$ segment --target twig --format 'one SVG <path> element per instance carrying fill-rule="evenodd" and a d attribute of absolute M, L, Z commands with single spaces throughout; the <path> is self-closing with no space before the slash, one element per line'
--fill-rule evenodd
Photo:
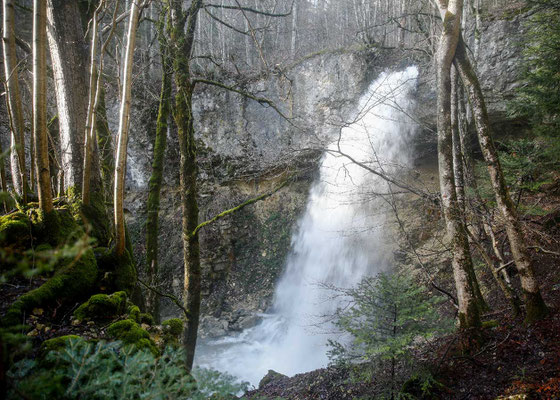
<path fill-rule="evenodd" d="M 534 249 L 538 251 L 543 253 L 552 255 L 560 257 L 560 253 L 544 249 L 542 247 L 538 246 L 529 246 L 528 249 Z"/>
<path fill-rule="evenodd" d="M 244 208 L 249 205 L 253 204 L 257 202 L 265 199 L 271 196 L 287 185 L 287 184 L 293 176 L 284 181 L 284 182 L 275 188 L 271 191 L 263 194 L 259 196 L 248 200 L 230 209 L 224 211 L 218 214 L 212 218 L 199 224 L 193 231 L 190 235 L 190 237 L 194 237 L 198 233 L 200 229 L 216 221 Z"/>
<path fill-rule="evenodd" d="M 170 299 L 176 306 L 182 310 L 186 318 L 189 319 L 190 315 L 190 312 L 186 309 L 178 298 L 170 294 L 163 292 L 156 288 L 149 285 L 143 281 L 139 278 L 138 277 L 138 282 L 142 284 L 144 286 L 149 290 L 153 292 L 162 297 Z"/>

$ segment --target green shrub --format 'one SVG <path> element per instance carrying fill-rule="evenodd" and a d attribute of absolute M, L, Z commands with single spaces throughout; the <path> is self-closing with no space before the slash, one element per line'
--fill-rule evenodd
<path fill-rule="evenodd" d="M 375 277 L 369 277 L 362 280 L 357 287 L 350 289 L 337 289 L 350 300 L 346 307 L 338 309 L 335 315 L 335 326 L 347 336 L 339 342 L 329 340 L 329 358 L 337 364 L 350 367 L 356 366 L 359 381 L 376 373 L 370 366 L 390 364 L 391 395 L 395 394 L 396 371 L 404 364 L 412 360 L 414 344 L 419 345 L 419 340 L 426 339 L 448 330 L 453 326 L 452 321 L 442 318 L 436 306 L 443 301 L 440 296 L 426 294 L 422 285 L 418 285 L 408 276 L 381 273 Z"/>
<path fill-rule="evenodd" d="M 34 360 L 26 359 L 15 364 L 7 374 L 16 389 L 8 393 L 8 399 L 20 399 L 22 394 L 31 399 L 75 399 L 86 400 L 137 399 L 154 400 L 166 399 L 173 400 L 185 399 L 200 400 L 209 398 L 226 399 L 247 388 L 247 384 L 238 384 L 233 377 L 208 370 L 199 370 L 192 372 L 196 380 L 186 372 L 183 366 L 183 351 L 168 347 L 159 358 L 147 351 L 138 351 L 134 346 L 123 346 L 119 342 L 91 344 L 81 340 L 70 339 L 64 348 L 46 354 L 47 364 L 54 367 L 48 369 L 42 368 L 40 363 Z"/>
<path fill-rule="evenodd" d="M 558 44 L 560 40 L 560 0 L 531 0 L 535 7 L 534 12 L 526 24 L 527 34 L 524 41 L 523 66 L 525 83 L 517 90 L 517 95 L 511 106 L 511 113 L 515 116 L 527 117 L 540 132 L 558 136 L 560 125 L 560 48 Z"/>

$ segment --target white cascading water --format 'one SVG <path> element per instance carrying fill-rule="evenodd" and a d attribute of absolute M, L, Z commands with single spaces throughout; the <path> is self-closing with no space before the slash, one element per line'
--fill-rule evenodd
<path fill-rule="evenodd" d="M 327 366 L 327 340 L 336 336 L 326 321 L 343 300 L 335 297 L 328 287 L 348 288 L 357 284 L 364 277 L 389 268 L 393 249 L 383 225 L 387 222 L 387 208 L 375 194 L 388 191 L 387 182 L 351 161 L 355 160 L 377 170 L 381 168 L 389 176 L 402 166 L 410 165 L 409 143 L 417 127 L 408 116 L 412 103 L 412 93 L 415 88 L 418 72 L 414 66 L 400 72 L 383 73 L 369 88 L 360 101 L 359 108 L 352 123 L 342 129 L 340 137 L 330 145 L 321 162 L 319 179 L 312 186 L 305 212 L 292 239 L 292 247 L 285 271 L 276 288 L 273 305 L 260 324 L 237 335 L 200 344 L 196 363 L 200 366 L 213 368 L 236 376 L 256 386 L 269 369 L 289 376 Z"/>

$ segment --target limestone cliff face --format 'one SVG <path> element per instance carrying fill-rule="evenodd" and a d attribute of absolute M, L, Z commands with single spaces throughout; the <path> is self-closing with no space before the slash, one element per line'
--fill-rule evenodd
<path fill-rule="evenodd" d="M 205 228 L 201 233 L 201 250 L 204 274 L 204 288 L 202 336 L 221 336 L 229 331 L 243 329 L 256 322 L 255 313 L 264 311 L 270 303 L 275 282 L 282 270 L 290 245 L 291 237 L 306 201 L 308 190 L 321 155 L 320 149 L 329 138 L 335 137 L 341 122 L 351 118 L 354 106 L 367 86 L 382 70 L 412 63 L 407 54 L 387 51 L 320 55 L 303 61 L 289 69 L 235 87 L 273 101 L 278 107 L 278 112 L 267 105 L 213 86 L 199 86 L 194 100 L 199 148 L 201 221 L 274 187 L 284 180 L 289 172 L 299 171 L 297 179 L 272 197 Z M 504 122 L 505 101 L 518 83 L 519 43 L 523 15 L 484 20 L 477 62 L 478 71 L 489 102 L 490 114 L 495 121 Z M 127 211 L 128 222 L 141 272 L 143 268 L 145 207 L 154 133 L 145 128 L 152 126 L 157 103 L 149 110 L 136 110 L 129 147 Z M 162 288 L 180 296 L 183 274 L 176 134 L 170 131 L 160 218 L 160 263 Z M 428 128 L 435 126 L 435 80 L 429 62 L 422 69 L 418 97 L 418 119 Z M 425 128 L 422 138 L 424 148 L 433 152 L 436 134 Z M 177 316 L 178 312 L 171 303 L 163 301 L 162 318 Z"/>

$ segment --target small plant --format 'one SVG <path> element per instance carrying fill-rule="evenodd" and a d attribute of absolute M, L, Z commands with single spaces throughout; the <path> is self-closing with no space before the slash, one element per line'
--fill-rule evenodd
<path fill-rule="evenodd" d="M 442 319 L 435 307 L 443 300 L 439 297 L 426 294 L 421 285 L 417 285 L 411 278 L 403 275 L 382 273 L 375 277 L 367 277 L 355 288 L 341 291 L 351 299 L 348 307 L 337 310 L 335 325 L 348 336 L 343 342 L 330 341 L 329 357 L 332 361 L 349 366 L 357 365 L 363 378 L 368 365 L 379 363 L 388 367 L 391 381 L 391 395 L 395 394 L 395 384 L 398 368 L 405 362 L 411 360 L 413 347 L 419 340 L 429 338 L 440 332 L 446 331 L 453 325 L 450 320 Z"/>
<path fill-rule="evenodd" d="M 529 119 L 536 130 L 541 133 L 554 135 L 558 135 L 560 124 L 560 49 L 558 45 L 560 38 L 560 2 L 556 0 L 530 0 L 535 7 L 534 12 L 526 24 L 527 32 L 524 42 L 523 63 L 523 75 L 525 82 L 517 91 L 517 96 L 511 104 L 510 111 L 514 116 L 521 116 Z"/>
<path fill-rule="evenodd" d="M 214 395 L 216 399 L 225 399 L 245 389 L 247 384 L 236 383 L 233 377 L 208 370 L 198 370 L 191 375 L 187 374 L 183 366 L 183 351 L 168 347 L 159 358 L 148 351 L 139 351 L 133 346 L 124 346 L 119 342 L 104 343 L 106 342 L 89 343 L 82 339 L 70 339 L 62 349 L 50 351 L 42 361 L 25 359 L 16 363 L 9 372 L 8 377 L 13 384 L 8 396 L 9 400 L 22 397 L 36 399 L 182 399 L 202 400 Z"/>

